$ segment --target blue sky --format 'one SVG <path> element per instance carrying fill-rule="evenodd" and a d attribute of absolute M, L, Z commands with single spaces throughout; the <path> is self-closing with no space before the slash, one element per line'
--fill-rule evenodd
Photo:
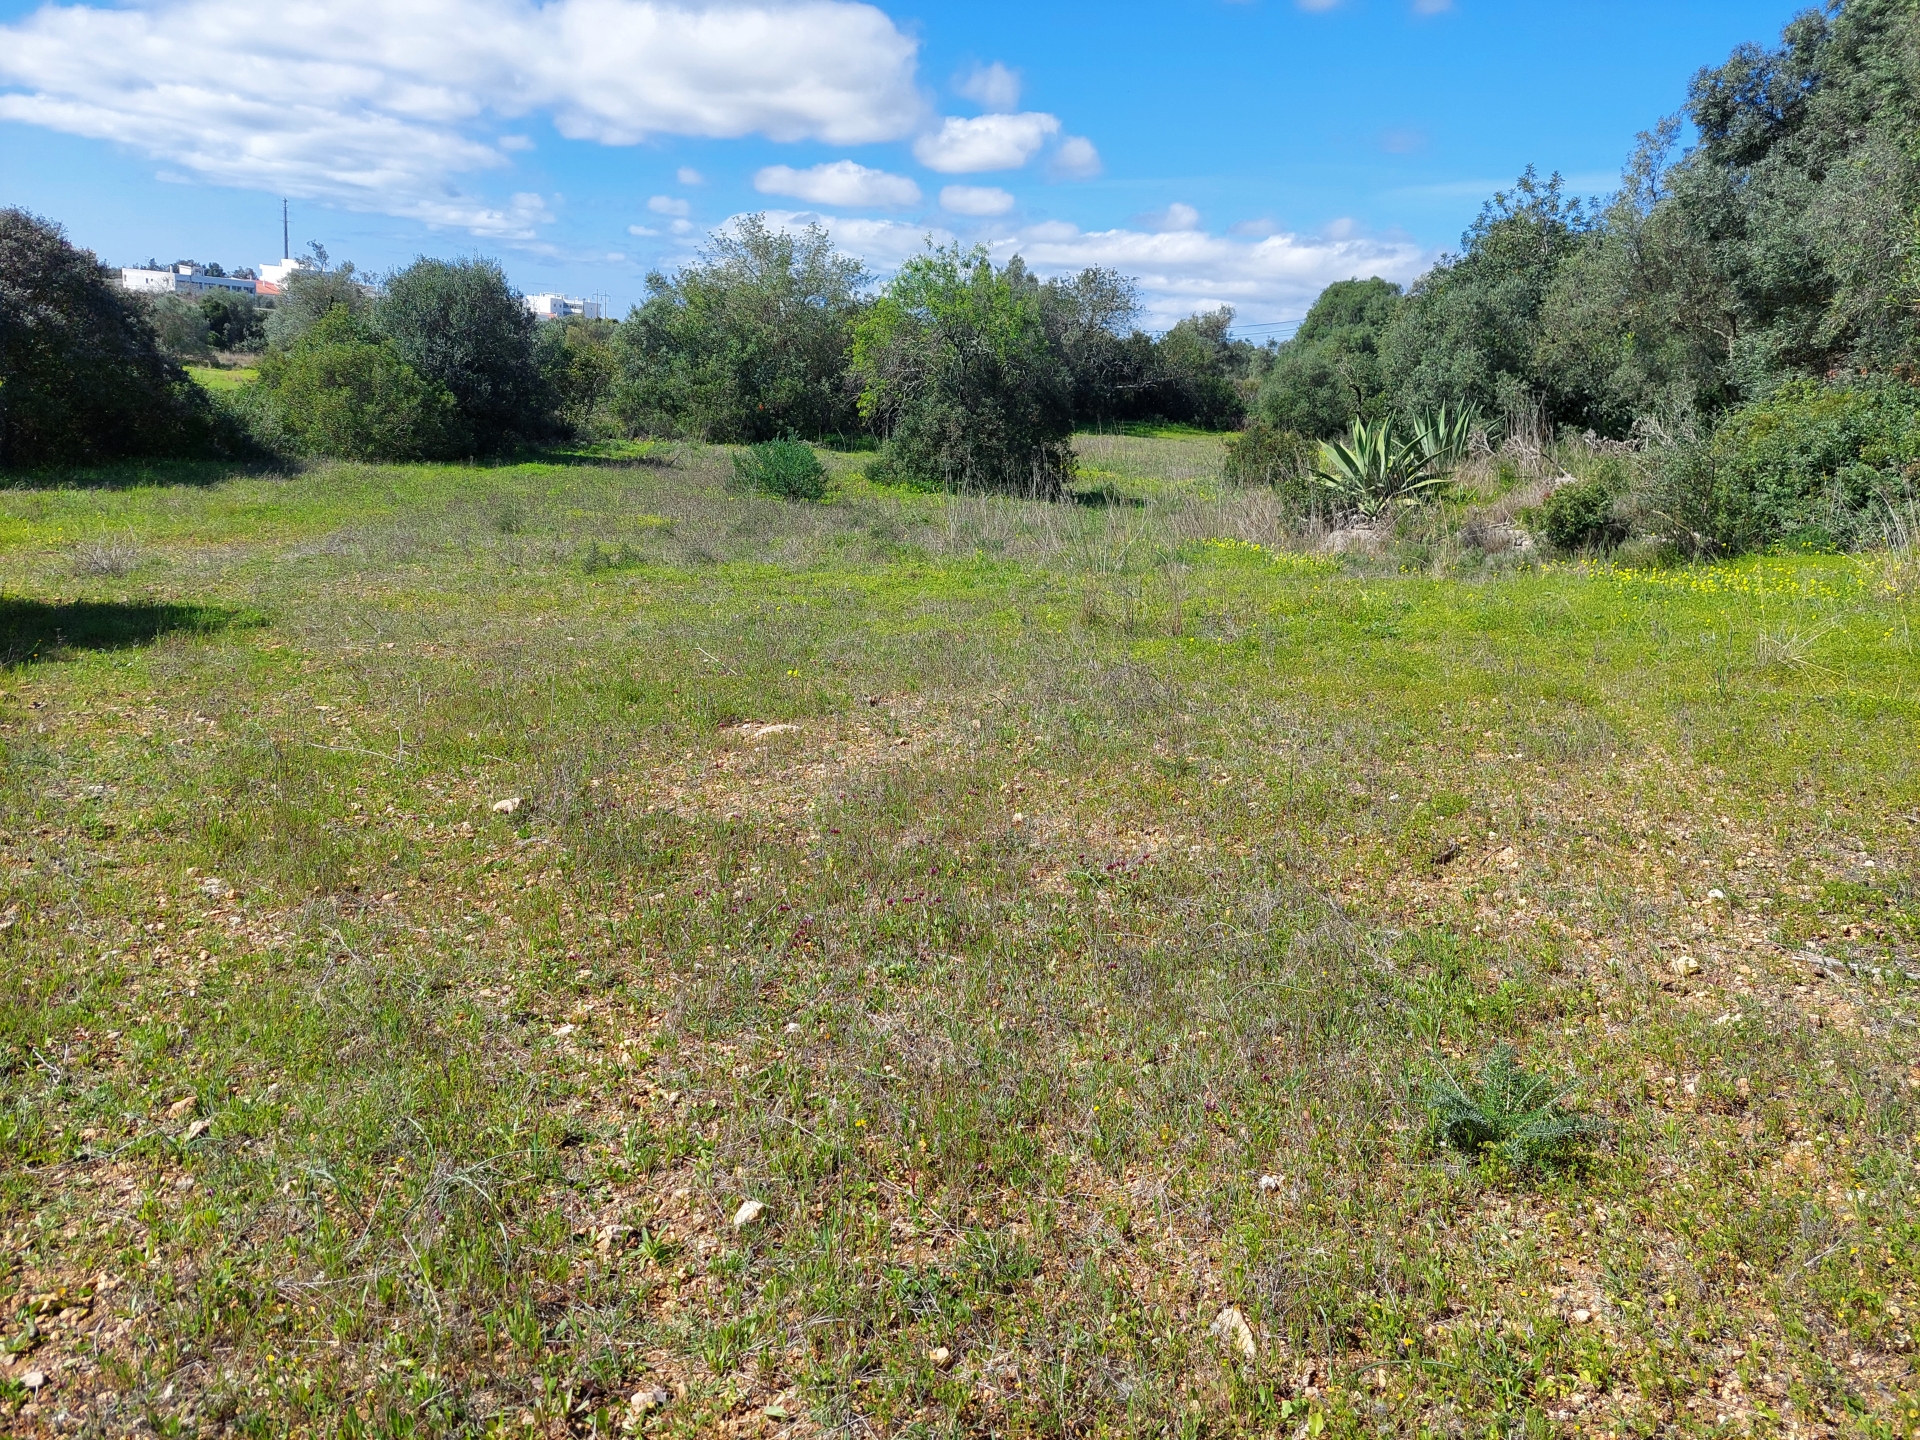
<path fill-rule="evenodd" d="M 1563 172 L 1581 192 L 1609 189 L 1638 132 L 1681 105 L 1691 74 L 1748 39 L 1771 44 L 1798 5 L 1720 0 L 1122 0 L 1104 5 L 923 0 L 874 6 L 839 0 L 345 0 L 264 8 L 244 0 L 142 0 L 114 5 L 0 3 L 0 199 L 52 216 L 112 264 L 190 257 L 240 266 L 278 257 L 280 196 L 293 197 L 294 237 L 378 271 L 420 254 L 496 254 L 522 289 L 605 295 L 620 312 L 643 294 L 646 271 L 685 259 L 709 229 L 752 209 L 796 225 L 816 218 L 882 273 L 927 237 L 979 240 L 1052 271 L 1106 263 L 1139 277 L 1150 324 L 1229 302 L 1251 334 L 1298 316 L 1324 283 L 1358 273 L 1407 280 L 1456 239 L 1489 193 L 1529 164 Z"/>

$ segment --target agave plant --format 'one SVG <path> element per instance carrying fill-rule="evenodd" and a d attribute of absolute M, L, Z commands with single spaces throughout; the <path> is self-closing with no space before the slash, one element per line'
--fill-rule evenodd
<path fill-rule="evenodd" d="M 1371 524 L 1396 505 L 1412 505 L 1446 483 L 1449 472 L 1464 459 L 1473 436 L 1482 423 L 1476 410 L 1456 411 L 1445 407 L 1416 419 L 1412 437 L 1403 441 L 1395 432 L 1391 417 L 1371 424 L 1356 418 L 1347 439 L 1322 443 L 1315 467 L 1316 478 L 1341 506 Z"/>
<path fill-rule="evenodd" d="M 1450 472 L 1466 459 L 1475 437 L 1484 427 L 1485 422 L 1477 407 L 1456 408 L 1444 405 L 1417 418 L 1415 422 L 1415 442 L 1431 470 L 1438 473 Z"/>

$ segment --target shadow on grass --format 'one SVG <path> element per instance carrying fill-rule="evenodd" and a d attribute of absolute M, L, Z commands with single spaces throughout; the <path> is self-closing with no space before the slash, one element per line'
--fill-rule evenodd
<path fill-rule="evenodd" d="M 0 490 L 102 489 L 113 490 L 141 487 L 208 487 L 238 478 L 286 473 L 287 466 L 262 460 L 187 460 L 145 459 L 77 466 L 62 466 L 31 470 L 0 470 Z"/>
<path fill-rule="evenodd" d="M 237 625 L 259 624 L 260 620 L 237 611 L 182 603 L 86 601 L 49 602 L 0 596 L 0 668 L 11 668 L 37 661 L 57 659 L 80 650 L 117 650 L 147 645 L 170 633 L 212 634 Z"/>
<path fill-rule="evenodd" d="M 1101 487 L 1085 490 L 1074 490 L 1067 492 L 1074 504 L 1093 508 L 1144 508 L 1145 500 L 1128 496 L 1108 486 Z"/>

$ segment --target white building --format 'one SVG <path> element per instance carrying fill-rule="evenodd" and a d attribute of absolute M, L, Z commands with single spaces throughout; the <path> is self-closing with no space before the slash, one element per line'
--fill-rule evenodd
<path fill-rule="evenodd" d="M 524 305 L 538 319 L 546 320 L 576 316 L 591 320 L 604 319 L 604 305 L 598 300 L 573 298 L 553 293 L 524 296 Z"/>
<path fill-rule="evenodd" d="M 258 293 L 272 295 L 283 293 L 289 275 L 300 268 L 300 262 L 292 258 L 285 258 L 278 262 L 264 263 L 257 267 L 256 272 L 259 278 Z"/>
<path fill-rule="evenodd" d="M 121 284 L 126 290 L 149 294 L 178 294 L 198 296 L 217 291 L 237 291 L 251 294 L 256 292 L 256 282 L 251 279 L 209 275 L 198 264 L 180 263 L 168 269 L 121 268 Z"/>

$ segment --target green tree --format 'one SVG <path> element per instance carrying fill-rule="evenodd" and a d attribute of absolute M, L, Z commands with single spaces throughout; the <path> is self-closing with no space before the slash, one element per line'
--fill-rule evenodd
<path fill-rule="evenodd" d="M 934 249 L 908 260 L 856 328 L 852 353 L 862 412 L 886 437 L 882 467 L 903 480 L 958 491 L 993 491 L 1050 496 L 1059 494 L 1072 466 L 1073 387 L 1071 373 L 1049 332 L 1038 290 L 1015 263 L 997 271 L 983 246 L 967 251 L 954 246 Z"/>
<path fill-rule="evenodd" d="M 1260 414 L 1273 428 L 1321 439 L 1344 433 L 1355 418 L 1375 421 L 1386 415 L 1386 381 L 1379 354 L 1381 339 L 1401 305 L 1401 287 L 1378 278 L 1337 282 L 1321 292 L 1293 338 L 1276 349 L 1261 381 L 1257 402 Z"/>
<path fill-rule="evenodd" d="M 1134 281 L 1109 268 L 1091 267 L 1072 276 L 1049 279 L 1037 288 L 1047 335 L 1069 369 L 1073 395 L 1072 402 L 1076 425 L 1098 425 L 1136 418 L 1153 381 L 1155 365 L 1154 343 L 1135 325 L 1140 309 Z"/>
<path fill-rule="evenodd" d="M 223 445 L 223 435 L 207 397 L 161 349 L 146 307 L 119 287 L 93 254 L 70 245 L 59 226 L 16 208 L 0 209 L 0 466 L 21 467 L 96 461 L 126 456 L 198 454 Z"/>
<path fill-rule="evenodd" d="M 532 438 L 548 428 L 547 404 L 534 352 L 534 319 L 496 261 L 488 259 L 440 260 L 423 257 L 388 277 L 373 312 L 373 324 L 414 372 L 453 395 L 471 444 L 480 452 L 494 452 L 522 439 Z"/>
<path fill-rule="evenodd" d="M 310 252 L 288 276 L 263 326 L 264 336 L 270 345 L 282 348 L 292 345 L 305 331 L 335 310 L 343 308 L 356 317 L 370 315 L 373 304 L 372 289 L 359 279 L 352 261 L 332 268 L 327 250 L 316 243 L 309 246 Z"/>
<path fill-rule="evenodd" d="M 535 355 L 536 363 L 557 423 L 568 433 L 582 438 L 602 433 L 613 423 L 607 408 L 618 374 L 618 355 L 615 348 L 616 322 L 574 316 L 544 322 L 536 329 Z"/>
<path fill-rule="evenodd" d="M 1579 248 L 1592 223 L 1583 202 L 1566 197 L 1558 174 L 1543 183 L 1530 166 L 1511 191 L 1496 193 L 1464 237 L 1460 254 L 1446 257 L 1413 285 L 1382 339 L 1380 354 L 1393 407 L 1410 414 L 1448 405 L 1474 407 L 1496 413 L 1516 410 L 1544 387 L 1536 366 L 1543 303 L 1563 262 Z"/>
<path fill-rule="evenodd" d="M 255 298 L 246 292 L 216 291 L 202 297 L 199 306 L 210 343 L 216 349 L 226 351 L 252 350 L 264 341 L 264 315 Z"/>
<path fill-rule="evenodd" d="M 1196 314 L 1177 322 L 1155 343 L 1152 396 L 1158 419 L 1216 429 L 1235 425 L 1245 413 L 1245 399 L 1237 379 L 1246 374 L 1253 347 L 1231 339 L 1234 310 L 1224 305 L 1214 311 Z"/>
<path fill-rule="evenodd" d="M 410 460 L 446 458 L 471 452 L 471 437 L 464 429 L 458 405 L 449 391 L 411 368 L 391 341 L 342 304 L 313 324 L 291 345 L 270 351 L 261 359 L 259 380 L 248 400 L 266 409 L 264 420 L 271 431 L 307 453 L 356 460 Z"/>
<path fill-rule="evenodd" d="M 835 252 L 827 232 L 814 225 L 797 234 L 774 230 L 757 214 L 711 236 L 699 260 L 672 275 L 650 274 L 647 298 L 619 328 L 616 344 L 619 372 L 612 399 L 613 410 L 629 431 L 751 443 L 791 434 L 815 438 L 852 433 L 860 424 L 855 392 L 848 378 L 853 329 L 869 279 L 861 262 Z"/>

